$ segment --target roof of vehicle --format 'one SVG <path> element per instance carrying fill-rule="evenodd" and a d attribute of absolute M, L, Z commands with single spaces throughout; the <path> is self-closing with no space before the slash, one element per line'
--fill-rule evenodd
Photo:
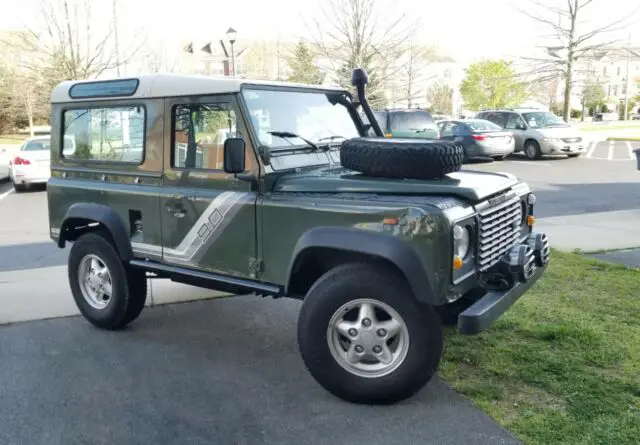
<path fill-rule="evenodd" d="M 425 112 L 431 114 L 428 110 L 420 108 L 384 108 L 386 109 L 374 110 L 377 112 L 385 111 L 390 112 Z"/>
<path fill-rule="evenodd" d="M 511 108 L 489 109 L 485 109 L 478 112 L 477 114 L 481 113 L 492 112 L 514 112 L 518 113 L 527 112 L 546 112 L 546 110 L 538 108 L 531 107 L 529 108 L 524 107 L 524 108 L 520 107 L 522 108 Z"/>
<path fill-rule="evenodd" d="M 237 93 L 245 85 L 257 85 L 281 87 L 294 87 L 330 91 L 345 91 L 345 89 L 337 86 L 314 85 L 231 77 L 221 77 L 167 73 L 158 73 L 122 78 L 115 78 L 95 80 L 87 80 L 65 81 L 58 84 L 51 93 L 51 103 L 64 103 L 87 100 L 102 100 L 109 99 L 114 100 L 126 98 L 153 98 L 203 95 L 214 94 Z M 120 91 L 129 91 L 128 93 L 95 95 L 73 98 L 70 95 L 72 88 L 76 85 L 86 85 L 93 84 L 99 87 L 108 88 L 110 84 L 112 93 L 116 88 Z M 124 85 L 127 81 L 129 86 Z"/>

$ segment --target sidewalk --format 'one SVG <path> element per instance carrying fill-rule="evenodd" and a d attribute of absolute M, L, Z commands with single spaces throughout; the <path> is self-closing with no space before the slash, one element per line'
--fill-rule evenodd
<path fill-rule="evenodd" d="M 587 252 L 602 250 L 622 249 L 640 247 L 640 210 L 627 210 L 625 211 L 615 211 L 543 218 L 537 219 L 534 229 L 546 233 L 552 247 L 562 250 L 571 251 L 578 249 Z"/>
<path fill-rule="evenodd" d="M 69 288 L 66 266 L 59 266 L 36 269 L 29 269 L 16 271 L 0 272 L 0 325 L 25 321 L 55 318 L 75 315 L 79 315 Z M 168 280 L 153 279 L 149 280 L 149 290 L 146 306 L 164 305 L 170 303 L 182 302 L 222 297 L 226 294 L 175 283 Z"/>

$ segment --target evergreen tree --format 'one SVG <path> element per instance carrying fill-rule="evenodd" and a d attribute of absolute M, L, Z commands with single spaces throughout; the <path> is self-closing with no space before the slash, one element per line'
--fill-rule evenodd
<path fill-rule="evenodd" d="M 301 40 L 296 46 L 291 57 L 288 58 L 287 62 L 291 70 L 291 74 L 287 80 L 290 82 L 312 84 L 318 84 L 322 83 L 324 76 L 320 70 L 315 64 L 315 56 L 314 56 L 305 42 Z"/>

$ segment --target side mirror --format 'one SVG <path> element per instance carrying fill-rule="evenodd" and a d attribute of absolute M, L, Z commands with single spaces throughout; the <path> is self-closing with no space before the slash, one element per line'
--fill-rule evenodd
<path fill-rule="evenodd" d="M 516 125 L 516 129 L 521 130 L 526 130 L 527 126 L 521 123 L 520 123 Z"/>
<path fill-rule="evenodd" d="M 223 161 L 224 169 L 226 173 L 236 174 L 243 173 L 245 169 L 245 141 L 241 138 L 227 138 L 224 143 L 224 157 Z"/>

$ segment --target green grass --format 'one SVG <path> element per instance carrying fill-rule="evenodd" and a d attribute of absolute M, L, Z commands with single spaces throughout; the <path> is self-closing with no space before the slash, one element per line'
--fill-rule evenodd
<path fill-rule="evenodd" d="M 539 282 L 524 296 L 489 330 L 475 337 L 462 336 L 452 329 L 447 331 L 447 344 L 440 374 L 455 389 L 471 398 L 475 404 L 529 445 L 593 445 L 637 445 L 640 441 L 640 271 L 585 258 L 575 253 L 562 253 L 554 250 L 549 268 Z"/>
<path fill-rule="evenodd" d="M 28 136 L 18 135 L 0 135 L 0 144 L 2 145 L 17 144 L 21 144 L 27 137 Z"/>
<path fill-rule="evenodd" d="M 582 131 L 595 131 L 618 130 L 628 130 L 628 129 L 640 131 L 640 121 L 622 121 L 620 122 L 611 122 L 598 124 L 592 123 L 577 124 L 577 127 Z"/>
<path fill-rule="evenodd" d="M 615 137 L 609 137 L 608 136 L 607 141 L 640 141 L 640 135 L 636 136 L 631 136 L 623 137 L 625 136 Z"/>

